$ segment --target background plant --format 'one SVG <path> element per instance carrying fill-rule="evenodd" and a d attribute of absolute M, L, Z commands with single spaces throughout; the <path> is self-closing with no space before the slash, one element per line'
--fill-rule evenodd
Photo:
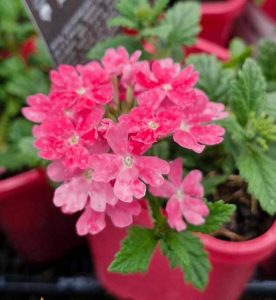
<path fill-rule="evenodd" d="M 31 130 L 31 124 L 20 116 L 20 111 L 27 96 L 38 91 L 46 92 L 48 88 L 47 72 L 50 65 L 49 60 L 40 44 L 36 38 L 34 29 L 20 1 L 10 1 L 0 0 L 0 83 L 1 87 L 0 92 L 0 166 L 4 167 L 11 172 L 19 171 L 26 168 L 36 167 L 40 162 L 32 145 L 33 141 Z"/>

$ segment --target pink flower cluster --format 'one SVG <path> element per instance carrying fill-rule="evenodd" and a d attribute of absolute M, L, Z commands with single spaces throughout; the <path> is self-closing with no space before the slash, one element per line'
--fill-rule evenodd
<path fill-rule="evenodd" d="M 40 157 L 52 161 L 48 167 L 48 174 L 51 179 L 63 183 L 55 190 L 54 203 L 65 213 L 83 212 L 77 223 L 77 230 L 80 235 L 95 234 L 104 229 L 107 215 L 114 225 L 120 227 L 129 226 L 133 221 L 133 217 L 139 214 L 141 209 L 139 199 L 145 198 L 147 187 L 155 195 L 170 198 L 166 207 L 169 225 L 179 231 L 185 229 L 187 222 L 195 225 L 202 224 L 209 211 L 203 200 L 203 190 L 200 184 L 201 175 L 200 171 L 191 171 L 181 183 L 182 165 L 180 160 L 169 163 L 155 156 L 146 156 L 145 152 L 160 140 L 172 136 L 175 143 L 199 153 L 203 151 L 206 145 L 215 145 L 222 141 L 224 132 L 223 128 L 210 122 L 225 118 L 224 105 L 210 102 L 203 92 L 195 88 L 198 77 L 192 66 L 182 69 L 170 59 L 165 59 L 151 62 L 139 60 L 140 52 L 136 51 L 130 57 L 125 48 L 108 49 L 100 62 L 93 61 L 85 65 L 70 66 L 61 64 L 57 71 L 50 72 L 51 88 L 49 95 L 37 94 L 26 99 L 29 106 L 22 110 L 27 119 L 39 124 L 35 125 L 33 129 L 35 140 L 34 146 L 38 149 Z M 168 174 L 168 180 L 163 179 Z"/>

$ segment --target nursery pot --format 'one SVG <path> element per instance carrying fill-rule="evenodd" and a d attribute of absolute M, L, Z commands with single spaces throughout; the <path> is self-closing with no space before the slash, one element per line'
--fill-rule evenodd
<path fill-rule="evenodd" d="M 201 22 L 202 30 L 200 36 L 206 39 L 224 46 L 226 45 L 230 37 L 231 32 L 235 21 L 242 13 L 246 4 L 246 0 L 222 0 L 222 1 L 203 3 L 201 4 L 202 16 Z"/>
<path fill-rule="evenodd" d="M 276 0 L 265 0 L 261 8 L 265 13 L 268 16 L 275 21 L 276 21 Z"/>
<path fill-rule="evenodd" d="M 22 258 L 31 263 L 45 263 L 60 258 L 66 252 L 79 244 L 81 240 L 75 233 L 75 218 L 71 216 L 62 214 L 58 208 L 54 207 L 52 202 L 53 194 L 53 189 L 49 186 L 44 170 L 35 169 L 0 181 L 0 228 L 3 232 L 12 246 Z"/>
<path fill-rule="evenodd" d="M 208 235 L 199 235 L 209 255 L 212 266 L 212 270 L 210 274 L 208 286 L 204 292 L 200 292 L 188 285 L 184 283 L 181 271 L 177 269 L 174 270 L 170 269 L 167 259 L 161 255 L 159 249 L 156 250 L 151 261 L 147 274 L 127 275 L 116 274 L 107 272 L 107 268 L 113 259 L 115 254 L 119 250 L 121 241 L 126 235 L 126 231 L 115 227 L 109 223 L 105 230 L 97 235 L 88 237 L 91 253 L 94 257 L 93 261 L 95 266 L 96 273 L 103 286 L 111 293 L 120 299 L 145 300 L 159 299 L 162 300 L 176 300 L 180 299 L 195 300 L 212 300 L 216 299 L 231 300 L 237 300 L 241 294 L 246 283 L 250 278 L 254 272 L 257 264 L 263 259 L 270 254 L 276 244 L 276 221 L 266 233 L 252 240 L 241 242 L 231 242 L 220 240 Z M 135 223 L 141 225 L 149 225 L 149 220 L 146 210 L 141 215 L 136 218 Z"/>
<path fill-rule="evenodd" d="M 230 59 L 230 54 L 228 50 L 218 45 L 201 38 L 198 38 L 195 44 L 191 47 L 186 48 L 186 46 L 184 49 L 186 56 L 197 53 L 205 53 L 211 55 L 213 55 L 222 61 L 226 61 Z"/>

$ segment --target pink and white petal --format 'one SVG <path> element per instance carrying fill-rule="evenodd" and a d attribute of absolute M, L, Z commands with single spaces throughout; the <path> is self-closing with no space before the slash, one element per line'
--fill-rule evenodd
<path fill-rule="evenodd" d="M 151 110 L 155 110 L 159 108 L 160 105 L 165 98 L 166 97 L 166 93 L 165 91 L 161 89 L 155 88 L 156 89 L 148 90 L 140 94 L 137 98 L 138 103 L 140 107 L 147 107 L 151 109 Z"/>
<path fill-rule="evenodd" d="M 63 162 L 65 166 L 69 169 L 74 169 L 76 168 L 85 169 L 89 168 L 89 164 L 90 154 L 87 148 L 82 146 L 81 144 L 78 144 L 68 149 L 65 154 Z"/>
<path fill-rule="evenodd" d="M 105 213 L 97 212 L 94 211 L 90 208 L 88 206 L 78 220 L 76 226 L 77 231 L 78 235 L 82 236 L 87 234 L 91 234 L 94 235 L 98 233 L 104 229 L 106 225 L 105 220 Z"/>
<path fill-rule="evenodd" d="M 105 153 L 107 154 L 92 155 L 90 158 L 89 165 L 93 170 L 93 179 L 96 181 L 104 182 L 108 182 L 116 178 L 117 175 L 122 164 L 121 159 L 117 156 L 113 154 L 111 154 Z"/>
<path fill-rule="evenodd" d="M 173 161 L 170 162 L 170 171 L 168 175 L 169 180 L 176 186 L 179 187 L 182 181 L 183 166 L 183 162 L 182 159 L 178 158 Z"/>
<path fill-rule="evenodd" d="M 47 168 L 47 174 L 50 179 L 55 182 L 60 182 L 65 180 L 68 179 L 68 173 L 65 168 L 61 161 L 55 161 L 51 163 L 50 163 Z"/>
<path fill-rule="evenodd" d="M 136 180 L 134 180 L 131 184 L 131 188 L 133 195 L 136 199 L 140 199 L 144 197 L 146 193 L 146 186 L 143 182 L 138 179 Z"/>
<path fill-rule="evenodd" d="M 226 130 L 222 127 L 217 125 L 209 124 L 211 125 L 201 126 L 194 126 L 190 129 L 190 133 L 196 138 L 198 142 L 207 145 L 213 145 L 221 143 L 223 140 L 223 136 Z"/>
<path fill-rule="evenodd" d="M 115 154 L 124 154 L 128 153 L 128 125 L 125 123 L 120 123 L 116 126 L 110 127 L 107 132 L 106 134 L 106 138 L 109 145 Z"/>
<path fill-rule="evenodd" d="M 142 171 L 146 169 L 151 169 L 158 173 L 166 175 L 167 174 L 168 174 L 170 170 L 170 166 L 168 162 L 166 162 L 166 161 L 154 156 L 139 156 L 141 157 L 137 157 L 136 162 L 137 160 L 137 168 Z"/>
<path fill-rule="evenodd" d="M 73 213 L 83 209 L 85 206 L 87 202 L 88 196 L 88 190 L 87 185 L 85 181 L 82 177 L 74 177 L 67 183 L 65 183 L 58 187 L 55 191 L 53 202 L 58 207 L 62 207 L 68 212 L 69 212 Z"/>
<path fill-rule="evenodd" d="M 202 173 L 198 170 L 194 170 L 190 172 L 189 172 L 184 179 L 182 184 L 181 187 L 183 191 L 183 193 L 188 195 L 192 197 L 202 198 L 204 195 L 204 189 L 201 183 L 202 179 Z"/>
<path fill-rule="evenodd" d="M 137 180 L 139 174 L 137 169 L 135 167 L 131 168 L 121 169 L 116 178 L 115 184 L 114 187 L 114 192 L 115 196 L 119 198 L 121 201 L 126 202 L 132 202 L 134 194 L 133 195 L 134 190 L 132 188 L 133 183 Z"/>
<path fill-rule="evenodd" d="M 117 227 L 121 228 L 126 227 L 132 224 L 133 222 L 133 216 L 137 216 L 140 212 L 141 211 L 141 207 L 138 201 L 134 201 L 131 203 L 124 203 L 120 201 L 114 206 L 112 206 L 108 205 L 106 213 L 110 216 L 111 219 L 113 224 Z"/>
<path fill-rule="evenodd" d="M 105 183 L 97 182 L 93 181 L 91 185 L 90 202 L 90 207 L 94 210 L 98 212 L 104 212 L 106 208 L 107 203 L 115 205 L 117 201 L 117 199 L 114 195 L 112 187 L 109 183 Z"/>
<path fill-rule="evenodd" d="M 191 134 L 190 133 L 186 131 L 178 130 L 173 135 L 173 139 L 176 143 L 185 148 L 192 150 L 197 153 L 201 153 L 204 150 L 205 146 L 198 143 L 197 139 Z"/>
<path fill-rule="evenodd" d="M 45 112 L 40 110 L 33 107 L 26 107 L 21 109 L 22 113 L 27 120 L 37 123 L 43 122 L 46 119 L 47 115 Z"/>
<path fill-rule="evenodd" d="M 182 217 L 182 213 L 179 200 L 177 198 L 174 194 L 169 200 L 166 206 L 166 210 L 168 217 L 168 222 L 171 228 L 175 228 L 178 232 L 182 231 L 186 229 L 186 225 Z"/>
<path fill-rule="evenodd" d="M 176 191 L 178 187 L 176 186 L 171 182 L 166 180 L 161 186 L 154 187 L 150 187 L 150 192 L 155 196 L 165 198 L 170 198 Z"/>
<path fill-rule="evenodd" d="M 203 200 L 187 196 L 185 196 L 185 197 L 181 203 L 182 214 L 187 221 L 188 222 L 194 225 L 200 225 L 204 223 L 205 222 L 205 218 L 209 213 L 208 207 L 207 206 L 204 202 Z"/>
<path fill-rule="evenodd" d="M 169 164 L 165 161 L 157 157 L 149 156 L 150 157 L 143 156 L 145 157 L 138 157 L 137 159 L 136 166 L 139 170 L 139 176 L 143 181 L 152 186 L 159 186 L 163 184 L 164 183 L 164 179 L 162 175 L 168 174 L 170 169 L 170 168 Z"/>

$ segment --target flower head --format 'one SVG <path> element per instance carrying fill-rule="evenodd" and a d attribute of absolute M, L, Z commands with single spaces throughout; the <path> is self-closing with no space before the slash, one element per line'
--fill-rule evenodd
<path fill-rule="evenodd" d="M 159 188 L 151 188 L 151 193 L 156 196 L 164 197 L 169 199 L 166 206 L 166 210 L 168 217 L 168 222 L 170 226 L 178 231 L 183 231 L 186 227 L 186 222 L 195 225 L 200 225 L 205 222 L 205 218 L 209 212 L 208 208 L 203 199 L 204 191 L 202 186 L 200 183 L 202 176 L 201 172 L 197 170 L 194 170 L 187 174 L 185 178 L 182 181 L 182 163 L 181 159 L 177 159 L 170 163 L 170 172 L 168 176 L 168 180 Z"/>

